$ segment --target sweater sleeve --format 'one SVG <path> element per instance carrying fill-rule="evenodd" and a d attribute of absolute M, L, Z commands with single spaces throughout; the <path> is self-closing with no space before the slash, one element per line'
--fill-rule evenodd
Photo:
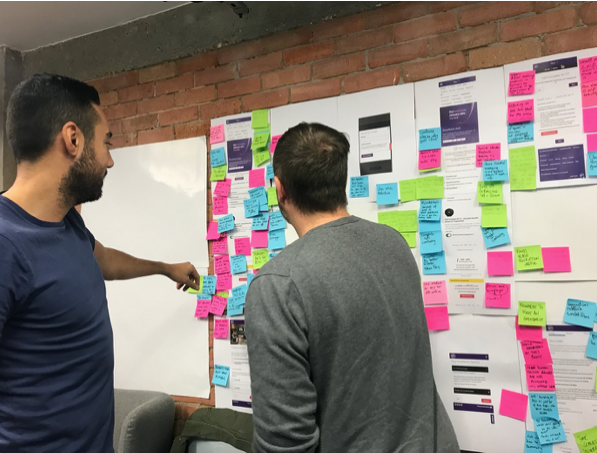
<path fill-rule="evenodd" d="M 255 278 L 248 291 L 245 312 L 246 333 L 250 367 L 254 424 L 254 452 L 283 453 L 302 453 L 315 451 L 319 441 L 319 430 L 316 420 L 317 396 L 315 387 L 310 378 L 309 350 L 308 335 L 302 301 L 297 288 L 289 277 L 274 275 L 263 275 Z"/>

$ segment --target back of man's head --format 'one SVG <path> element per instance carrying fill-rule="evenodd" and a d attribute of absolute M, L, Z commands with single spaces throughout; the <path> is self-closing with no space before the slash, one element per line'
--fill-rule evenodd
<path fill-rule="evenodd" d="M 347 178 L 347 162 L 350 145 L 347 139 L 343 134 L 332 128 L 318 123 L 301 123 L 287 131 L 280 139 L 276 146 L 273 162 L 274 173 L 282 183 L 287 200 L 293 204 L 302 214 L 313 214 L 323 212 L 334 212 L 340 208 L 345 208 L 347 204 L 346 190 Z"/>
<path fill-rule="evenodd" d="M 7 112 L 7 133 L 9 142 L 15 156 L 16 163 L 26 162 L 33 163 L 43 156 L 67 122 L 72 121 L 81 129 L 86 141 L 92 141 L 94 134 L 94 130 L 99 117 L 93 106 L 100 105 L 99 95 L 96 89 L 80 81 L 68 77 L 50 74 L 36 74 L 22 82 L 16 87 L 9 101 Z"/>

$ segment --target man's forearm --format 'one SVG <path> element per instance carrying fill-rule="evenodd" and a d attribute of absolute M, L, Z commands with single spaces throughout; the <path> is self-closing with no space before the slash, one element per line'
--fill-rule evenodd
<path fill-rule="evenodd" d="M 141 259 L 134 257 L 118 250 L 106 247 L 106 262 L 110 264 L 104 267 L 107 269 L 102 269 L 105 280 L 123 280 L 152 275 L 168 275 L 168 266 L 166 263 Z"/>

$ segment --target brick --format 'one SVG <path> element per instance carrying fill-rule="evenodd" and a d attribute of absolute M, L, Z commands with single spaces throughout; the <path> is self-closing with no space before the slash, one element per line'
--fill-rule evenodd
<path fill-rule="evenodd" d="M 139 131 L 137 140 L 139 145 L 168 141 L 174 140 L 174 129 L 171 125 L 170 127 L 163 128 L 144 131 Z"/>
<path fill-rule="evenodd" d="M 364 13 L 364 25 L 365 29 L 375 28 L 416 18 L 429 14 L 429 8 L 430 2 L 417 1 L 411 2 L 401 1 L 391 5 L 383 7 L 370 11 Z"/>
<path fill-rule="evenodd" d="M 100 104 L 102 107 L 106 107 L 112 105 L 113 105 L 119 102 L 118 96 L 118 92 L 116 91 L 111 91 L 107 92 L 104 92 L 100 93 Z"/>
<path fill-rule="evenodd" d="M 313 79 L 321 79 L 333 77 L 344 74 L 347 74 L 361 71 L 365 69 L 365 52 L 355 54 L 323 61 L 314 63 L 313 66 Z"/>
<path fill-rule="evenodd" d="M 405 82 L 412 82 L 420 80 L 443 76 L 465 71 L 466 69 L 466 62 L 463 53 L 457 53 L 433 59 L 405 64 L 403 66 L 403 77 Z"/>
<path fill-rule="evenodd" d="M 90 81 L 86 82 L 96 88 L 98 92 L 110 91 L 129 86 L 136 85 L 138 82 L 138 71 L 130 71 L 132 72 L 121 73 L 119 74 Z"/>
<path fill-rule="evenodd" d="M 156 83 L 156 96 L 181 91 L 190 88 L 194 86 L 194 79 L 192 73 L 187 73 L 180 76 L 160 81 Z"/>
<path fill-rule="evenodd" d="M 427 56 L 428 48 L 427 39 L 420 39 L 414 41 L 398 44 L 369 51 L 369 55 L 368 60 L 370 68 L 374 68 L 412 60 Z"/>
<path fill-rule="evenodd" d="M 199 405 L 196 403 L 191 403 L 175 402 L 175 420 L 187 420 L 195 411 L 195 410 L 199 409 Z"/>
<path fill-rule="evenodd" d="M 393 27 L 393 38 L 395 42 L 409 41 L 418 38 L 456 30 L 456 14 L 453 12 L 446 12 L 427 17 L 397 24 Z"/>
<path fill-rule="evenodd" d="M 209 68 L 196 72 L 194 78 L 194 86 L 199 86 L 208 85 L 216 83 L 234 79 L 236 76 L 235 65 L 228 65 L 213 68 Z"/>
<path fill-rule="evenodd" d="M 276 88 L 281 86 L 294 84 L 304 82 L 310 80 L 311 76 L 311 67 L 307 64 L 302 66 L 298 66 L 291 68 L 268 73 L 262 75 L 262 79 L 263 89 L 269 89 Z"/>
<path fill-rule="evenodd" d="M 291 102 L 300 102 L 308 100 L 330 97 L 339 95 L 341 92 L 341 79 L 337 78 L 338 79 L 332 79 L 291 87 Z"/>
<path fill-rule="evenodd" d="M 384 86 L 389 86 L 398 84 L 400 79 L 399 69 L 397 65 L 393 67 L 385 68 L 372 71 L 368 71 L 364 73 L 346 76 L 344 80 L 344 92 L 349 93 L 361 91 Z"/>
<path fill-rule="evenodd" d="M 597 46 L 597 25 L 584 28 L 576 29 L 548 35 L 544 36 L 544 55 L 549 55 L 564 52 L 578 50 Z"/>
<path fill-rule="evenodd" d="M 134 133 L 128 133 L 128 134 L 113 136 L 110 141 L 114 149 L 122 148 L 130 146 L 135 146 L 137 143 L 137 135 Z"/>
<path fill-rule="evenodd" d="M 198 110 L 197 106 L 192 106 L 188 107 L 185 107 L 160 113 L 158 118 L 160 126 L 164 126 L 168 125 L 184 123 L 192 121 L 198 119 Z"/>
<path fill-rule="evenodd" d="M 251 75 L 259 74 L 281 68 L 282 66 L 282 52 L 276 52 L 244 61 L 239 63 L 239 77 L 245 77 Z"/>
<path fill-rule="evenodd" d="M 130 87 L 119 90 L 119 97 L 121 102 L 136 100 L 152 97 L 155 95 L 154 90 L 154 83 L 149 83 L 145 84 Z"/>
<path fill-rule="evenodd" d="M 465 27 L 482 24 L 493 21 L 517 16 L 533 11 L 533 2 L 518 2 L 520 1 L 506 2 L 495 1 L 493 2 L 485 2 L 477 6 L 463 9 L 459 12 L 459 23 L 461 27 Z"/>
<path fill-rule="evenodd" d="M 597 2 L 587 2 L 582 5 L 580 9 L 580 13 L 581 19 L 584 24 L 589 25 L 597 23 Z"/>
<path fill-rule="evenodd" d="M 109 121 L 108 125 L 109 127 L 110 132 L 114 135 L 119 135 L 123 133 L 122 121 L 118 120 L 114 121 Z"/>
<path fill-rule="evenodd" d="M 458 8 L 478 3 L 474 1 L 434 1 L 429 4 L 431 14 L 448 11 Z"/>
<path fill-rule="evenodd" d="M 533 58 L 541 56 L 541 47 L 539 39 L 536 37 L 510 43 L 500 44 L 484 48 L 473 50 L 469 52 L 469 70 L 493 67 Z"/>
<path fill-rule="evenodd" d="M 251 77 L 218 84 L 217 89 L 219 98 L 225 98 L 232 97 L 255 92 L 260 90 L 261 86 L 261 81 L 259 75 Z"/>
<path fill-rule="evenodd" d="M 157 126 L 158 122 L 158 114 L 151 114 L 149 115 L 144 115 L 128 119 L 123 120 L 123 132 L 134 132 L 146 129 L 150 129 Z"/>
<path fill-rule="evenodd" d="M 182 91 L 175 93 L 175 105 L 178 106 L 191 105 L 198 104 L 216 99 L 216 91 L 214 85 L 209 85 L 188 90 Z"/>
<path fill-rule="evenodd" d="M 200 118 L 205 121 L 211 119 L 229 115 L 236 114 L 241 112 L 241 104 L 240 99 L 236 98 L 213 102 L 204 104 L 199 106 L 200 112 Z"/>
<path fill-rule="evenodd" d="M 497 41 L 497 24 L 488 24 L 465 29 L 459 30 L 455 32 L 432 37 L 429 39 L 429 55 L 432 56 L 451 53 L 462 50 L 485 46 L 493 43 Z"/>
<path fill-rule="evenodd" d="M 542 12 L 556 8 L 563 5 L 567 5 L 572 3 L 574 2 L 568 1 L 537 1 L 535 2 L 534 3 L 534 10 L 537 12 Z"/>
<path fill-rule="evenodd" d="M 511 21 L 501 24 L 501 41 L 511 41 L 526 37 L 563 30 L 574 27 L 577 22 L 577 14 L 575 8 L 551 12 Z"/>
<path fill-rule="evenodd" d="M 351 35 L 336 40 L 336 54 L 340 55 L 383 46 L 392 43 L 392 27 L 385 27 L 383 28 L 367 31 Z"/>
<path fill-rule="evenodd" d="M 266 108 L 270 108 L 288 104 L 289 102 L 289 90 L 287 88 L 278 90 L 254 94 L 243 97 L 243 111 L 249 111 Z"/>
<path fill-rule="evenodd" d="M 208 135 L 210 123 L 206 121 L 198 121 L 196 122 L 188 123 L 180 125 L 175 126 L 175 133 L 176 139 L 183 139 L 197 137 L 201 136 Z"/>
<path fill-rule="evenodd" d="M 164 79 L 174 77 L 177 73 L 176 62 L 168 62 L 159 65 L 153 66 L 139 70 L 139 82 L 142 83 Z"/>
<path fill-rule="evenodd" d="M 315 42 L 358 32 L 364 30 L 364 25 L 363 14 L 354 14 L 349 16 L 341 18 L 333 19 L 317 25 L 313 29 L 313 41 Z"/>
<path fill-rule="evenodd" d="M 329 40 L 287 50 L 283 53 L 284 63 L 286 66 L 290 66 L 331 57 L 334 53 L 335 44 L 333 40 Z"/>
<path fill-rule="evenodd" d="M 105 114 L 107 119 L 110 120 L 134 116 L 137 112 L 137 106 L 135 102 L 129 103 L 123 103 L 111 106 L 103 109 L 104 114 Z"/>
<path fill-rule="evenodd" d="M 216 66 L 218 61 L 217 58 L 217 54 L 214 50 L 213 52 L 205 52 L 194 55 L 188 58 L 185 58 L 177 61 L 177 65 L 178 73 L 181 74 L 194 71 Z"/>
<path fill-rule="evenodd" d="M 168 95 L 165 95 L 155 98 L 143 100 L 137 102 L 137 113 L 139 114 L 152 113 L 156 112 L 170 109 L 174 107 L 174 97 L 173 93 Z"/>

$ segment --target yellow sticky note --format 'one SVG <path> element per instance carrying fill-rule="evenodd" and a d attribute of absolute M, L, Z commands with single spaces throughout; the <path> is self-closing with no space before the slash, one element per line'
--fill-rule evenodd
<path fill-rule="evenodd" d="M 227 170 L 227 164 L 221 166 L 212 168 L 211 173 L 210 181 L 222 181 L 225 179 Z"/>
<path fill-rule="evenodd" d="M 444 176 L 431 176 L 416 179 L 416 198 L 420 200 L 423 199 L 442 199 L 444 196 Z"/>
<path fill-rule="evenodd" d="M 257 167 L 270 160 L 270 154 L 269 149 L 265 148 L 253 152 L 254 163 L 256 167 Z"/>
<path fill-rule="evenodd" d="M 537 270 L 543 269 L 544 266 L 542 257 L 541 246 L 539 245 L 532 245 L 534 246 L 515 247 L 516 267 L 518 271 Z"/>
<path fill-rule="evenodd" d="M 528 146 L 526 147 L 517 148 L 509 150 L 510 170 L 510 189 L 513 191 L 532 190 L 536 190 L 536 178 L 537 162 L 534 146 Z"/>
<path fill-rule="evenodd" d="M 416 232 L 401 232 L 399 233 L 403 236 L 410 248 L 416 248 L 416 236 L 417 236 Z"/>
<path fill-rule="evenodd" d="M 269 123 L 269 111 L 266 109 L 262 109 L 260 110 L 256 110 L 252 112 L 252 121 L 251 125 L 253 129 L 263 129 L 268 127 Z"/>
<path fill-rule="evenodd" d="M 581 453 L 593 453 L 597 452 L 597 426 L 583 431 L 578 432 L 573 434 L 576 442 L 578 446 Z"/>
<path fill-rule="evenodd" d="M 417 232 L 418 227 L 417 218 L 417 210 L 410 210 L 408 211 L 390 211 L 378 213 L 378 223 L 392 227 L 401 233 L 412 233 Z"/>
<path fill-rule="evenodd" d="M 269 261 L 269 253 L 267 249 L 259 249 L 257 250 L 253 250 L 252 254 L 253 262 L 253 268 L 255 269 L 259 269 L 265 264 Z"/>
<path fill-rule="evenodd" d="M 278 204 L 277 194 L 276 187 L 271 187 L 267 189 L 268 203 L 268 207 L 277 206 Z"/>
<path fill-rule="evenodd" d="M 518 325 L 535 326 L 546 326 L 546 311 L 544 302 L 539 302 L 519 301 L 518 318 Z"/>
<path fill-rule="evenodd" d="M 502 182 L 498 181 L 494 182 L 487 182 L 479 181 L 477 195 L 478 203 L 483 204 L 502 204 L 503 196 Z"/>
<path fill-rule="evenodd" d="M 507 211 L 505 203 L 500 205 L 482 205 L 482 228 L 492 228 L 507 227 Z"/>
<path fill-rule="evenodd" d="M 264 130 L 266 131 L 255 131 L 251 147 L 252 151 L 253 150 L 264 148 L 266 147 L 270 136 L 270 131 L 268 130 Z"/>

